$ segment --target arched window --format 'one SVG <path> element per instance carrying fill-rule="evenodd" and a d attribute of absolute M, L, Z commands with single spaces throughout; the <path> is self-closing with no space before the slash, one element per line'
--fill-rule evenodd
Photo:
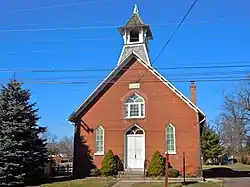
<path fill-rule="evenodd" d="M 166 144 L 165 142 L 166 148 L 166 152 L 168 152 L 170 154 L 176 154 L 176 146 L 175 127 L 171 124 L 170 124 L 166 126 L 165 129 L 165 134 Z"/>
<path fill-rule="evenodd" d="M 130 32 L 130 42 L 139 42 L 139 30 L 133 30 L 131 31 Z"/>
<path fill-rule="evenodd" d="M 104 153 L 104 128 L 101 126 L 100 126 L 96 128 L 96 147 L 95 154 L 99 154 L 103 155 Z"/>
<path fill-rule="evenodd" d="M 128 118 L 143 118 L 145 115 L 145 106 L 144 99 L 136 94 L 133 94 L 125 103 L 125 117 Z"/>

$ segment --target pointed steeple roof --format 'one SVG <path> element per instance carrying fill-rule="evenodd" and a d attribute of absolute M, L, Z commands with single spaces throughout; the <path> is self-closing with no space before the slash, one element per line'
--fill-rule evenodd
<path fill-rule="evenodd" d="M 123 26 L 119 28 L 119 30 L 123 36 L 125 29 L 134 28 L 138 28 L 142 27 L 146 28 L 147 32 L 145 33 L 147 33 L 147 37 L 148 39 L 152 39 L 153 37 L 152 38 L 152 33 L 150 28 L 149 25 L 143 23 L 143 22 L 139 14 L 139 11 L 137 5 L 135 4 L 133 13 L 128 22 Z"/>
<path fill-rule="evenodd" d="M 144 25 L 142 20 L 139 15 L 139 11 L 137 5 L 135 4 L 133 13 L 131 17 L 127 23 L 126 25 L 128 26 L 129 25 Z"/>

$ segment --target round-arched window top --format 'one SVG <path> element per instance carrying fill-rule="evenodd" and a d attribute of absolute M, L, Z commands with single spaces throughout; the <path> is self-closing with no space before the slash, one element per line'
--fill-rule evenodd
<path fill-rule="evenodd" d="M 145 106 L 144 99 L 138 95 L 136 94 L 134 94 L 126 100 L 125 105 L 125 118 L 144 118 L 145 114 Z"/>

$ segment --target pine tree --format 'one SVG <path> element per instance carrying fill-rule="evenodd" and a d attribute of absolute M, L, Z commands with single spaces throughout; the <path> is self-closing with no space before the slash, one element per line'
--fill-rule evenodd
<path fill-rule="evenodd" d="M 156 151 L 153 155 L 149 165 L 148 172 L 149 176 L 163 176 L 165 172 L 165 169 L 164 158 L 160 153 L 159 151 Z"/>
<path fill-rule="evenodd" d="M 37 176 L 40 175 L 43 170 L 44 164 L 47 160 L 47 152 L 45 140 L 44 140 L 39 136 L 46 131 L 46 128 L 37 126 L 37 122 L 39 118 L 37 115 L 38 109 L 34 109 L 35 103 L 30 104 L 30 97 L 31 95 L 28 89 L 22 89 L 22 84 L 15 79 L 11 79 L 7 86 L 2 86 L 0 97 L 0 159 L 0 186 L 23 186 L 26 180 L 33 179 Z"/>
<path fill-rule="evenodd" d="M 101 169 L 100 171 L 102 175 L 107 176 L 111 176 L 116 174 L 116 161 L 114 157 L 114 155 L 112 151 L 113 150 L 109 150 L 105 155 L 103 160 L 102 163 Z"/>
<path fill-rule="evenodd" d="M 207 159 L 211 157 L 216 157 L 220 155 L 222 153 L 223 149 L 220 143 L 220 138 L 218 134 L 209 126 L 205 126 L 203 130 L 203 132 L 201 138 L 201 150 L 202 148 L 204 162 L 206 163 Z"/>

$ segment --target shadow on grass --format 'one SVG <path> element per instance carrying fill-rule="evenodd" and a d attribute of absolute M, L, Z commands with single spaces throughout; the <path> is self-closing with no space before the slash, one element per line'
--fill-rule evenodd
<path fill-rule="evenodd" d="M 203 176 L 206 178 L 229 178 L 246 177 L 250 177 L 250 171 L 239 171 L 228 168 L 220 167 L 216 168 L 207 169 L 203 170 Z"/>
<path fill-rule="evenodd" d="M 73 180 L 73 177 L 71 176 L 58 176 L 54 177 L 40 178 L 38 179 L 28 183 L 26 183 L 26 186 L 38 186 L 44 184 L 49 184 L 57 182 L 62 182 L 66 181 Z"/>
<path fill-rule="evenodd" d="M 183 185 L 187 185 L 194 184 L 198 183 L 198 181 L 189 181 L 184 183 L 184 182 L 180 183 Z"/>

